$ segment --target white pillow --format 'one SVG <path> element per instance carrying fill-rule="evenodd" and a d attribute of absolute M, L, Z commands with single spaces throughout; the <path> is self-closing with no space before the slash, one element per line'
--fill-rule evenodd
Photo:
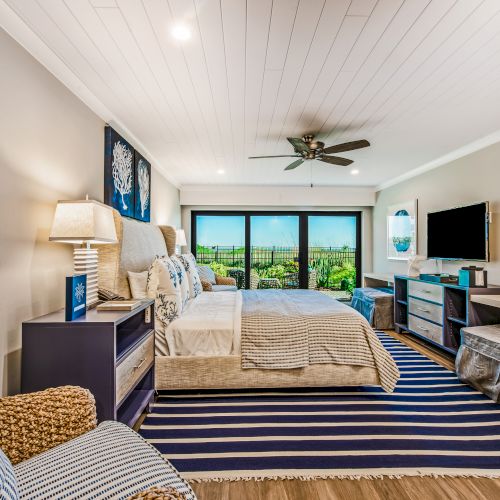
<path fill-rule="evenodd" d="M 189 279 L 190 289 L 190 298 L 192 299 L 196 297 L 202 293 L 202 286 L 201 282 L 196 266 L 196 262 L 195 257 L 190 253 L 179 255 L 179 258 L 183 264 L 186 271 Z"/>
<path fill-rule="evenodd" d="M 147 292 L 148 270 L 141 272 L 134 272 L 128 271 L 128 279 L 130 287 L 132 298 L 137 299 L 145 299 L 147 296 Z"/>
<path fill-rule="evenodd" d="M 190 288 L 189 279 L 183 264 L 180 260 L 176 255 L 171 255 L 170 259 L 176 269 L 177 273 L 178 281 L 180 286 L 181 292 L 181 296 L 183 304 L 183 309 L 190 298 Z"/>

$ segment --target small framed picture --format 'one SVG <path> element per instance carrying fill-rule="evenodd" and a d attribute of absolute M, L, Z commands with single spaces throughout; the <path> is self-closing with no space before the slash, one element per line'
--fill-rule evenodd
<path fill-rule="evenodd" d="M 417 254 L 417 217 L 418 211 L 417 199 L 389 206 L 387 216 L 387 253 L 388 259 L 395 260 L 407 260 Z"/>

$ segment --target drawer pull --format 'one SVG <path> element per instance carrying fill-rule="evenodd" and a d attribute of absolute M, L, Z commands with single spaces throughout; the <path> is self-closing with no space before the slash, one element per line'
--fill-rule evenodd
<path fill-rule="evenodd" d="M 143 358 L 139 363 L 139 364 L 133 367 L 134 370 L 139 369 L 144 363 L 146 359 L 147 358 Z"/>
<path fill-rule="evenodd" d="M 429 329 L 427 328 L 421 327 L 423 326 L 418 326 L 419 329 L 425 332 L 429 332 Z"/>
<path fill-rule="evenodd" d="M 422 292 L 427 294 L 431 294 L 432 292 L 432 291 L 427 289 L 423 289 Z"/>

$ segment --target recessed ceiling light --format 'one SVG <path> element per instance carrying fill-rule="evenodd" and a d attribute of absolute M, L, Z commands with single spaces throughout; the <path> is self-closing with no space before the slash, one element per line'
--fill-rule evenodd
<path fill-rule="evenodd" d="M 359 170 L 357 169 L 353 169 L 350 171 L 351 175 L 357 175 L 359 174 Z"/>
<path fill-rule="evenodd" d="M 181 24 L 174 26 L 172 30 L 171 31 L 172 36 L 176 39 L 181 41 L 185 41 L 189 39 L 191 37 L 191 33 L 190 29 L 186 26 Z"/>
<path fill-rule="evenodd" d="M 217 174 L 221 175 L 225 173 L 225 170 L 223 169 L 218 169 L 217 172 Z"/>

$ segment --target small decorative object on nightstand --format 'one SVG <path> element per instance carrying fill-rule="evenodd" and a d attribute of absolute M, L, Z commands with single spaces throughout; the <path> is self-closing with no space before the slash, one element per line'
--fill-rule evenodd
<path fill-rule="evenodd" d="M 66 277 L 66 294 L 65 317 L 65 321 L 73 321 L 78 317 L 86 315 L 86 290 L 87 286 L 86 281 L 87 278 L 85 274 L 80 275 L 75 275 Z"/>
<path fill-rule="evenodd" d="M 145 408 L 151 403 L 154 393 L 154 300 L 143 300 L 140 306 L 130 311 L 98 311 L 92 308 L 85 316 L 66 323 L 64 309 L 23 323 L 22 340 L 22 392 L 26 393 L 64 385 L 75 385 L 89 389 L 96 399 L 98 420 L 116 420 L 132 426 Z"/>
<path fill-rule="evenodd" d="M 83 245 L 74 249 L 74 269 L 76 274 L 87 274 L 87 306 L 97 302 L 98 280 L 98 255 L 97 250 L 90 247 L 91 242 L 102 244 L 113 243 L 117 241 L 113 215 L 111 208 L 96 201 L 87 199 L 76 201 L 58 201 L 49 240 L 59 242 Z"/>

